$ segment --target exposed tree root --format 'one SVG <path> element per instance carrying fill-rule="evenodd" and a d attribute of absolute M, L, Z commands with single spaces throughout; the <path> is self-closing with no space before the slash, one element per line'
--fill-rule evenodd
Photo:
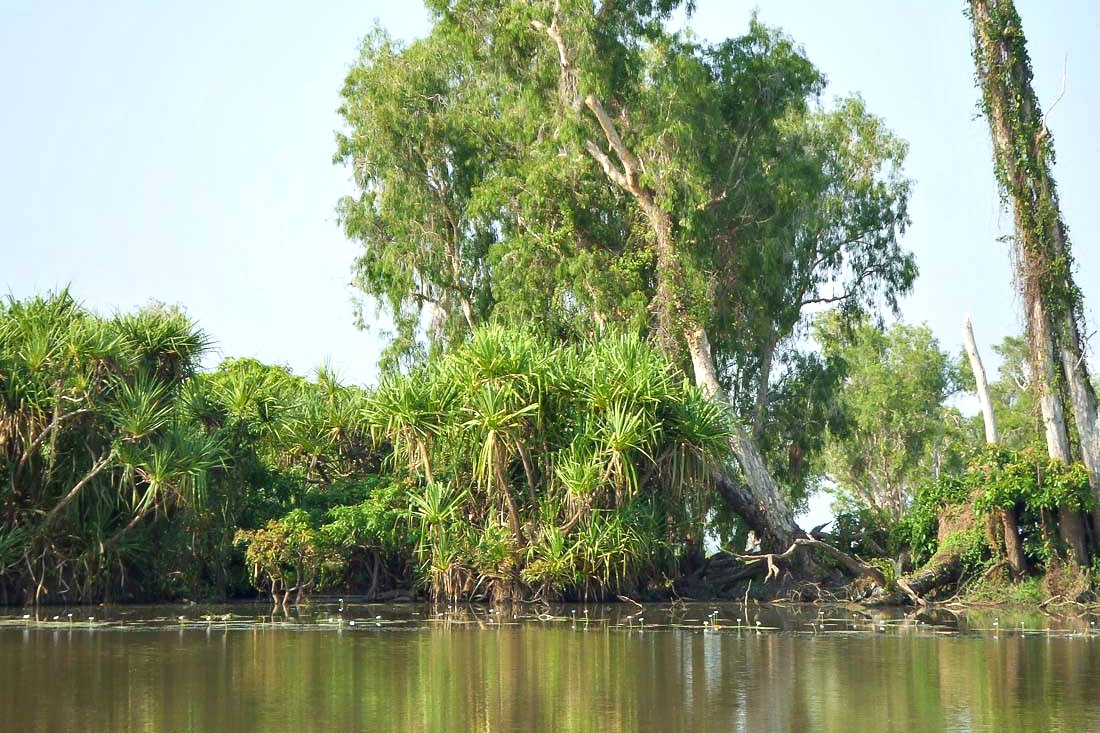
<path fill-rule="evenodd" d="M 889 596 L 890 582 L 883 570 L 843 551 L 831 544 L 815 537 L 806 536 L 795 539 L 784 552 L 757 554 L 720 553 L 711 558 L 692 576 L 684 581 L 684 587 L 692 589 L 694 595 L 729 596 L 746 579 L 751 580 L 763 575 L 763 582 L 772 586 L 763 595 L 772 599 L 783 598 L 790 600 L 819 600 L 826 597 L 836 597 L 833 591 L 846 588 L 848 596 L 864 598 L 870 595 Z M 843 572 L 826 575 L 810 555 L 812 550 L 831 558 Z M 910 602 L 920 605 L 921 599 L 906 586 L 901 586 Z M 857 589 L 853 580 L 862 580 L 863 584 Z"/>

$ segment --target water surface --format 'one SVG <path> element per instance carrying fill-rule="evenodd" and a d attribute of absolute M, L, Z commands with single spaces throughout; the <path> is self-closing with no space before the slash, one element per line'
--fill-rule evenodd
<path fill-rule="evenodd" d="M 14 612 L 0 618 L 0 731 L 312 732 L 317 731 L 552 731 L 556 732 L 715 731 L 914 731 L 1100 731 L 1100 638 L 1092 617 L 1015 616 L 995 611 L 963 617 L 886 615 L 845 607 L 646 606 L 489 609 L 375 605 L 331 602 L 272 616 L 266 606 L 49 609 L 30 619 Z"/>

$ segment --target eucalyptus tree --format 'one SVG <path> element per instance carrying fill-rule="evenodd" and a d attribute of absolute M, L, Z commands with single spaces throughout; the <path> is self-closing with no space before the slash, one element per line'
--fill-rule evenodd
<path fill-rule="evenodd" d="M 766 424 L 769 392 L 775 372 L 777 351 L 808 325 L 807 311 L 829 307 L 851 320 L 876 307 L 880 299 L 896 312 L 898 296 L 908 291 L 917 274 L 913 256 L 901 249 L 898 238 L 908 224 L 907 205 L 910 184 L 901 171 L 907 146 L 888 131 L 881 120 L 868 113 L 861 98 L 841 99 L 833 109 L 811 109 L 804 99 L 791 100 L 769 130 L 738 133 L 758 150 L 756 159 L 739 163 L 740 193 L 743 203 L 714 213 L 715 251 L 706 255 L 716 261 L 716 320 L 736 326 L 717 328 L 711 345 L 724 363 L 733 397 L 752 418 L 753 434 L 759 441 Z M 797 368 L 789 359 L 784 372 Z"/>
<path fill-rule="evenodd" d="M 907 512 L 918 486 L 946 471 L 941 467 L 948 447 L 942 444 L 950 431 L 947 421 L 954 414 L 943 404 L 958 384 L 957 368 L 940 348 L 927 326 L 912 326 L 898 322 L 886 330 L 864 323 L 846 335 L 837 318 L 819 320 L 816 336 L 826 350 L 843 360 L 847 369 L 839 399 L 847 419 L 841 431 L 830 434 L 823 461 L 825 473 L 835 484 L 840 506 L 846 509 L 867 508 L 897 523 Z"/>
<path fill-rule="evenodd" d="M 442 2 L 429 2 L 436 23 L 428 37 L 382 58 L 371 39 L 347 86 L 341 158 L 357 169 L 369 165 L 370 153 L 352 143 L 373 137 L 357 110 L 377 108 L 392 117 L 404 91 L 443 77 L 436 106 L 480 144 L 477 184 L 470 192 L 463 232 L 492 231 L 487 258 L 476 260 L 491 294 L 492 316 L 504 321 L 529 317 L 554 336 L 576 337 L 611 324 L 652 335 L 685 366 L 691 363 L 698 384 L 755 423 L 756 439 L 765 432 L 777 350 L 786 356 L 787 393 L 804 384 L 823 386 L 822 371 L 791 348 L 806 308 L 840 305 L 850 314 L 905 291 L 916 274 L 912 259 L 896 242 L 907 221 L 908 183 L 899 172 L 905 148 L 856 98 L 824 111 L 811 104 L 825 81 L 791 39 L 754 21 L 746 35 L 710 45 L 664 27 L 679 2 Z M 741 471 L 726 471 L 720 486 L 770 548 L 785 548 L 800 532 L 748 429 L 738 429 L 733 440 Z M 355 222 L 400 211 L 371 193 L 383 183 L 361 178 L 361 208 L 344 208 L 348 234 L 366 240 Z M 376 239 L 375 252 L 390 251 L 404 272 L 419 275 L 418 258 L 435 261 L 420 237 Z M 417 77 L 393 87 L 356 88 L 356 78 L 380 78 L 394 62 Z M 419 120 L 422 107 L 416 100 L 402 108 Z M 796 364 L 814 368 L 816 377 L 794 374 Z M 421 190 L 439 176 L 419 171 Z M 411 133 L 396 150 L 418 149 Z M 420 71 L 427 56 L 436 62 L 429 72 Z"/>
<path fill-rule="evenodd" d="M 1021 293 L 1035 383 L 1038 392 L 1049 454 L 1053 458 L 1068 464 L 1077 454 L 1088 470 L 1093 493 L 1100 498 L 1100 432 L 1096 398 L 1085 358 L 1083 297 L 1073 278 L 1073 259 L 1052 173 L 1054 154 L 1052 138 L 1032 87 L 1032 70 L 1020 19 L 1012 0 L 970 0 L 968 7 L 974 39 L 974 57 L 982 99 L 982 107 L 989 122 L 993 144 L 995 173 L 1006 205 L 1014 214 L 1013 261 L 1017 286 Z M 1060 531 L 1079 565 L 1088 561 L 1081 518 L 1068 507 L 1060 513 Z M 1076 449 L 1072 449 L 1065 414 L 1067 405 L 1077 434 Z M 1094 529 L 1100 530 L 1100 515 L 1093 514 Z"/>
<path fill-rule="evenodd" d="M 355 265 L 355 284 L 387 311 L 397 329 L 391 359 L 415 352 L 421 320 L 427 315 L 434 341 L 446 344 L 483 320 L 492 296 L 486 270 L 487 249 L 496 237 L 493 218 L 477 211 L 478 194 L 492 165 L 493 151 L 482 139 L 489 108 L 476 97 L 483 96 L 469 58 L 456 43 L 421 41 L 403 47 L 377 30 L 364 41 L 360 59 L 347 77 L 341 113 L 353 130 L 338 136 L 337 160 L 350 163 L 360 195 L 341 200 L 340 216 L 348 235 L 362 243 L 363 251 Z"/>
<path fill-rule="evenodd" d="M 1042 442 L 1042 422 L 1034 386 L 1028 344 L 1025 338 L 1009 336 L 992 349 L 1001 358 L 997 378 L 990 386 L 993 409 L 997 416 L 999 439 L 1000 443 L 1010 449 L 1019 450 Z"/>

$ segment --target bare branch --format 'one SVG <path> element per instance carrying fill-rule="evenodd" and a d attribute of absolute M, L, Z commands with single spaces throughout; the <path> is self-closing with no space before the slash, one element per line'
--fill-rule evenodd
<path fill-rule="evenodd" d="M 1041 126 L 1042 128 L 1039 135 L 1039 141 L 1051 135 L 1048 126 L 1048 119 L 1054 108 L 1061 100 L 1065 94 L 1067 86 L 1068 53 L 1064 58 L 1061 90 L 1058 95 L 1048 108 L 1046 112 L 1043 116 Z"/>
<path fill-rule="evenodd" d="M 55 417 L 47 427 L 38 435 L 35 438 L 25 451 L 18 465 L 17 470 L 21 470 L 25 465 L 31 456 L 41 445 L 45 439 L 51 432 L 58 428 L 61 423 L 76 416 L 93 411 L 91 408 L 82 408 Z"/>
<path fill-rule="evenodd" d="M 95 463 L 89 471 L 50 511 L 43 520 L 41 530 L 44 531 L 68 504 L 72 502 L 89 482 L 108 465 L 114 453 L 110 452 Z"/>
<path fill-rule="evenodd" d="M 585 141 L 585 146 L 586 150 L 599 164 L 609 179 L 622 188 L 629 190 L 630 186 L 629 178 L 623 172 L 618 169 L 608 155 L 597 145 L 591 141 Z"/>
<path fill-rule="evenodd" d="M 640 190 L 638 184 L 638 178 L 641 168 L 641 163 L 633 153 L 624 143 L 616 126 L 599 99 L 590 93 L 585 99 L 585 105 L 596 117 L 603 131 L 611 149 L 621 161 L 629 184 L 628 189 L 633 192 Z"/>

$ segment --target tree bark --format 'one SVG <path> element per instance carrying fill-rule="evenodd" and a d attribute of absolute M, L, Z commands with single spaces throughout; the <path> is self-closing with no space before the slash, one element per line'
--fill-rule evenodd
<path fill-rule="evenodd" d="M 969 0 L 977 74 L 990 124 L 998 182 L 1012 207 L 1015 225 L 1014 254 L 1015 279 L 1022 296 L 1033 363 L 1050 457 L 1067 463 L 1071 458 L 1060 389 L 1066 387 L 1080 439 L 1080 448 L 1094 495 L 1100 495 L 1100 430 L 1097 426 L 1096 400 L 1088 381 L 1077 324 L 1083 319 L 1083 305 L 1072 276 L 1072 263 L 1052 172 L 1053 152 L 1048 131 L 1031 83 L 1032 75 L 1020 21 L 1012 0 Z M 1059 509 L 1059 534 L 1070 547 L 1078 566 L 1088 562 L 1080 513 L 1067 507 Z M 1094 517 L 1094 526 L 1100 527 L 1100 520 Z"/>
<path fill-rule="evenodd" d="M 975 379 L 977 392 L 983 415 L 987 443 L 995 446 L 998 442 L 997 425 L 986 373 L 976 345 L 971 318 L 969 314 L 965 318 L 963 332 L 964 344 Z M 997 515 L 1003 540 L 1005 555 L 1014 575 L 1020 578 L 1027 573 L 1026 559 L 1024 555 L 1015 517 L 1015 508 L 1000 510 Z"/>
<path fill-rule="evenodd" d="M 975 377 L 976 388 L 984 420 L 986 442 L 991 445 L 996 445 L 998 441 L 997 427 L 986 373 L 975 342 L 971 318 L 968 313 L 964 322 L 963 335 L 965 347 L 971 367 Z"/>
<path fill-rule="evenodd" d="M 754 440 L 759 441 L 764 431 L 770 382 L 770 373 L 774 358 L 775 350 L 777 345 L 776 334 L 772 330 L 761 352 L 760 371 L 757 386 L 753 415 L 752 436 Z"/>
<path fill-rule="evenodd" d="M 45 517 L 39 529 L 40 532 L 44 533 L 65 507 L 73 501 L 90 481 L 107 466 L 113 454 L 109 453 L 98 460 L 85 475 L 65 496 L 60 499 Z"/>
<path fill-rule="evenodd" d="M 1100 426 L 1097 413 L 1097 399 L 1087 369 L 1086 363 L 1080 352 L 1068 349 L 1062 349 L 1063 369 L 1067 376 L 1068 390 L 1080 444 L 1081 458 L 1088 472 L 1090 486 L 1096 503 L 1091 519 L 1095 541 L 1100 542 Z M 1072 332 L 1077 333 L 1076 324 L 1072 324 Z"/>
<path fill-rule="evenodd" d="M 920 570 L 907 577 L 903 581 L 914 594 L 923 597 L 935 591 L 955 584 L 959 579 L 962 567 L 962 554 L 957 551 L 945 551 L 937 554 Z"/>
<path fill-rule="evenodd" d="M 1027 565 L 1019 532 L 1015 507 L 1000 511 L 1000 518 L 1002 523 L 1006 557 L 1013 572 L 1017 577 L 1023 577 L 1027 571 Z"/>
<path fill-rule="evenodd" d="M 795 520 L 793 513 L 783 500 L 775 483 L 752 439 L 741 426 L 735 423 L 734 432 L 731 438 L 731 448 L 740 466 L 743 481 L 727 467 L 718 475 L 719 492 L 735 512 L 739 514 L 760 539 L 762 548 L 767 552 L 780 552 L 791 546 L 795 539 L 805 535 Z M 705 394 L 730 410 L 728 399 L 718 380 L 716 368 L 705 329 L 698 327 L 686 335 L 697 384 Z"/>

